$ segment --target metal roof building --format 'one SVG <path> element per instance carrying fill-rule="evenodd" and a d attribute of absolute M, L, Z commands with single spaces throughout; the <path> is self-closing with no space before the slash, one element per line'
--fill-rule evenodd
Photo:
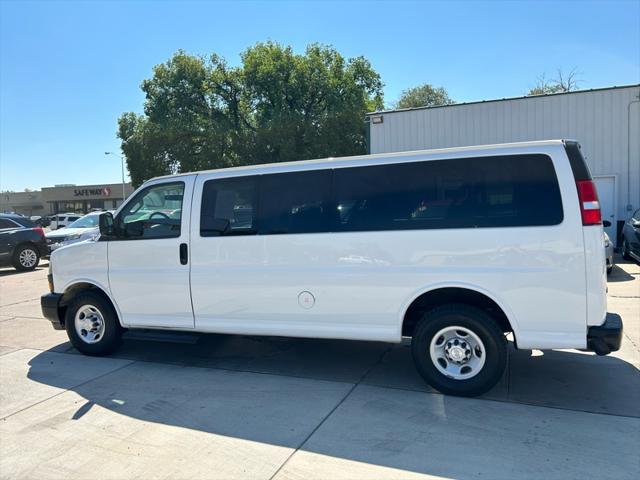
<path fill-rule="evenodd" d="M 606 230 L 615 243 L 618 228 L 640 205 L 640 84 L 563 93 L 466 103 L 444 106 L 373 112 L 368 115 L 370 153 L 378 153 L 552 139 L 574 139 L 579 141 L 597 185 L 603 211 L 603 218 L 611 220 L 614 226 Z"/>

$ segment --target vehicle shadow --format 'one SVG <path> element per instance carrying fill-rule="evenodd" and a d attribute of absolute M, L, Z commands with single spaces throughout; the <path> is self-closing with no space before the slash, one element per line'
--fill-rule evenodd
<path fill-rule="evenodd" d="M 607 282 L 625 282 L 634 280 L 634 276 L 631 275 L 620 266 L 620 264 L 632 264 L 634 263 L 625 260 L 619 259 L 621 260 L 615 263 L 610 274 L 607 277 Z"/>
<path fill-rule="evenodd" d="M 0 268 L 0 277 L 5 277 L 22 274 L 27 274 L 38 271 L 48 269 L 48 263 L 41 264 L 33 270 L 29 271 L 19 271 L 12 267 Z"/>
<path fill-rule="evenodd" d="M 529 473 L 560 478 L 555 456 L 560 454 L 562 463 L 569 460 L 586 476 L 590 471 L 583 444 L 568 448 L 575 434 L 594 443 L 585 451 L 595 450 L 602 442 L 590 428 L 608 428 L 595 417 L 584 425 L 568 426 L 560 410 L 517 410 L 517 403 L 640 417 L 640 378 L 637 367 L 615 357 L 598 357 L 573 351 L 554 351 L 535 356 L 527 351 L 511 351 L 505 398 L 500 401 L 455 398 L 415 389 L 409 348 L 404 345 L 390 346 L 378 343 L 222 335 L 209 335 L 194 344 L 173 344 L 128 340 L 116 357 L 139 360 L 96 379 L 73 385 L 74 365 L 79 369 L 91 368 L 90 363 L 111 361 L 74 355 L 43 352 L 30 359 L 28 377 L 33 382 L 71 390 L 85 399 L 70 416 L 73 421 L 83 418 L 96 405 L 132 419 L 294 449 L 302 447 L 303 452 L 411 472 L 455 478 L 476 478 L 479 467 L 472 462 L 459 462 L 461 444 L 466 458 L 490 458 L 495 466 L 484 472 L 490 478 L 507 478 L 523 471 L 525 462 L 536 470 Z M 535 434 L 543 437 L 533 443 L 520 441 L 522 433 L 534 425 L 545 425 Z M 410 378 L 404 388 L 395 381 L 385 389 L 384 378 Z M 174 364 L 148 362 L 163 351 Z M 526 460 L 538 455 L 548 460 L 547 466 Z M 631 459 L 616 463 L 622 470 L 631 468 Z M 630 450 L 623 435 L 617 448 Z M 219 348 L 205 357 L 202 349 Z M 64 356 L 65 370 L 55 366 Z M 385 375 L 374 376 L 379 368 L 385 368 Z M 371 374 L 376 378 L 375 385 L 366 381 Z M 180 352 L 187 356 L 177 363 Z"/>

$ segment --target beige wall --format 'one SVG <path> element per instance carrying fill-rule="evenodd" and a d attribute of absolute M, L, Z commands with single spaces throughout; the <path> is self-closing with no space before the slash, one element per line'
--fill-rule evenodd
<path fill-rule="evenodd" d="M 0 193 L 0 212 L 5 213 L 9 213 L 14 212 L 28 216 L 37 215 L 43 215 L 49 212 L 45 208 L 42 198 L 42 194 L 39 190 L 32 192 L 4 192 Z"/>
<path fill-rule="evenodd" d="M 115 184 L 77 185 L 72 186 L 46 187 L 42 188 L 43 201 L 48 214 L 54 213 L 77 212 L 87 212 L 95 208 L 114 209 L 118 207 L 122 202 L 122 183 Z M 127 197 L 134 191 L 130 184 L 125 184 L 125 197 Z"/>
<path fill-rule="evenodd" d="M 115 184 L 78 185 L 75 186 L 55 187 L 42 187 L 42 197 L 44 202 L 58 201 L 89 200 L 105 200 L 122 199 L 122 183 Z M 126 197 L 133 192 L 132 186 L 128 182 L 125 186 Z"/>
<path fill-rule="evenodd" d="M 0 212 L 14 212 L 28 216 L 37 215 L 48 215 L 54 213 L 57 201 L 61 212 L 70 209 L 74 211 L 88 210 L 96 205 L 102 204 L 105 209 L 114 209 L 122 203 L 122 183 L 110 184 L 84 185 L 57 187 L 44 187 L 41 191 L 27 192 L 0 192 Z M 128 182 L 125 186 L 125 194 L 127 198 L 134 190 Z"/>

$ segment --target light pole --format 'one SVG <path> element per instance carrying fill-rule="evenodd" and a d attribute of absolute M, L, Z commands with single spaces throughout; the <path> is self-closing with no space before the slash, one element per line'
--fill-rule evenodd
<path fill-rule="evenodd" d="M 123 204 L 126 198 L 125 191 L 125 184 L 124 163 L 124 156 L 118 154 L 113 152 L 104 152 L 106 156 L 107 155 L 114 155 L 120 157 L 121 161 L 122 175 L 122 200 Z"/>

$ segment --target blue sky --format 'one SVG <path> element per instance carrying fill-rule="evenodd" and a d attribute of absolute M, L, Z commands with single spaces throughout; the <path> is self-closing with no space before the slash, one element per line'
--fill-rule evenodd
<path fill-rule="evenodd" d="M 242 50 L 255 43 L 269 39 L 290 45 L 300 53 L 309 42 L 331 43 L 345 56 L 366 56 L 385 81 L 385 102 L 392 103 L 403 89 L 425 82 L 445 87 L 457 102 L 523 95 L 543 72 L 552 77 L 558 68 L 579 68 L 582 89 L 640 82 L 640 0 L 595 2 L 568 1 L 446 2 L 174 2 L 169 1 L 37 2 L 0 0 L 0 190 L 20 190 L 62 183 L 82 184 L 120 181 L 119 158 L 105 157 L 104 150 L 120 151 L 115 134 L 117 117 L 124 111 L 141 112 L 144 99 L 138 85 L 151 75 L 152 66 L 165 61 L 179 48 L 195 54 L 218 53 L 235 65 Z"/>

